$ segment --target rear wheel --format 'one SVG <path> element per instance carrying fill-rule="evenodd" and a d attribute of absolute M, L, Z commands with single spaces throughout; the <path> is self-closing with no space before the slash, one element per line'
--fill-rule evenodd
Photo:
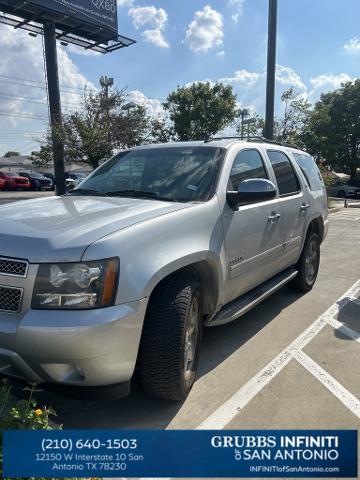
<path fill-rule="evenodd" d="M 320 241 L 319 237 L 316 233 L 312 232 L 307 235 L 307 237 L 300 258 L 296 266 L 299 274 L 287 285 L 292 289 L 299 292 L 307 292 L 312 289 L 317 277 L 320 263 Z"/>
<path fill-rule="evenodd" d="M 190 277 L 184 276 L 179 276 L 160 284 L 151 297 L 144 325 L 139 356 L 140 378 L 144 390 L 156 397 L 173 400 L 182 400 L 186 398 L 192 387 L 196 376 L 202 332 L 202 310 L 200 289 L 198 283 Z"/>
<path fill-rule="evenodd" d="M 346 198 L 347 196 L 345 191 L 344 190 L 340 190 L 337 195 L 338 198 Z"/>

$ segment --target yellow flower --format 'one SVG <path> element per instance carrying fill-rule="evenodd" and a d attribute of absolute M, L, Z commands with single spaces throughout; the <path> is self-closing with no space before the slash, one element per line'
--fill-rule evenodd
<path fill-rule="evenodd" d="M 41 413 L 43 413 L 41 409 L 36 409 L 35 412 L 36 415 L 39 416 L 43 414 Z"/>

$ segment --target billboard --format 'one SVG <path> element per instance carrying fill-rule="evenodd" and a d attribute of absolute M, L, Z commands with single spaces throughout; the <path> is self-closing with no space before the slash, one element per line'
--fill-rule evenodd
<path fill-rule="evenodd" d="M 0 9 L 8 13 L 38 22 L 53 21 L 59 29 L 93 40 L 101 41 L 105 41 L 116 38 L 118 33 L 117 14 L 117 0 L 29 0 L 25 2 L 21 0 L 0 0 Z"/>

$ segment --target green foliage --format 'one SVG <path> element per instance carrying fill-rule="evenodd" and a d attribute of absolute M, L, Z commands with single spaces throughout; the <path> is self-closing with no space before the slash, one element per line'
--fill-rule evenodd
<path fill-rule="evenodd" d="M 203 140 L 215 134 L 230 124 L 238 115 L 236 97 L 231 86 L 227 86 L 221 83 L 212 84 L 209 82 L 199 82 L 183 87 L 179 87 L 174 91 L 168 95 L 167 100 L 163 105 L 165 110 L 169 112 L 170 119 L 173 123 L 173 129 L 179 140 L 183 141 L 190 140 Z"/>
<path fill-rule="evenodd" d="M 275 119 L 275 134 L 274 136 L 275 140 L 281 143 L 287 143 L 294 144 L 302 148 L 304 145 L 302 138 L 303 131 L 309 119 L 311 105 L 307 100 L 299 96 L 293 87 L 292 87 L 282 93 L 281 99 L 284 105 L 284 113 L 282 117 Z"/>
<path fill-rule="evenodd" d="M 23 390 L 28 391 L 28 395 L 27 399 L 15 401 L 10 397 L 11 388 L 6 380 L 2 380 L 0 391 L 0 427 L 1 431 L 9 429 L 17 429 L 38 430 L 42 429 L 47 430 L 51 430 L 52 428 L 49 421 L 49 417 L 56 414 L 52 409 L 44 408 L 39 408 L 36 401 L 33 396 L 36 391 L 36 385 L 32 384 L 29 388 Z M 1 435 L 0 444 L 0 475 L 3 479 L 2 472 L 3 455 L 2 452 L 2 437 Z"/>
<path fill-rule="evenodd" d="M 32 151 L 31 154 L 31 159 L 35 167 L 41 167 L 45 166 L 51 162 L 53 161 L 53 156 L 52 152 L 51 141 L 49 137 L 47 141 L 44 145 L 41 145 L 39 150 L 37 151 Z"/>
<path fill-rule="evenodd" d="M 310 152 L 319 158 L 325 159 L 329 165 L 345 173 L 350 174 L 351 180 L 355 179 L 357 170 L 360 166 L 360 79 L 353 82 L 349 82 L 341 86 L 338 90 L 322 95 L 320 101 L 315 106 L 303 135 L 303 140 Z"/>
<path fill-rule="evenodd" d="M 15 400 L 10 396 L 11 388 L 7 380 L 3 379 L 0 385 L 0 427 L 1 431 L 10 429 L 15 430 L 44 430 L 61 429 L 61 426 L 55 426 L 50 423 L 50 417 L 56 415 L 52 408 L 40 407 L 34 397 L 34 393 L 38 392 L 35 384 L 31 384 L 29 387 L 22 389 L 28 393 L 27 398 L 20 400 Z M 3 478 L 2 472 L 3 458 L 3 440 L 1 434 L 0 439 L 0 478 Z M 32 476 L 24 480 L 33 480 Z M 5 477 L 4 480 L 11 480 Z M 76 479 L 67 479 L 70 480 L 78 480 Z M 41 478 L 39 480 L 46 480 Z"/>
<path fill-rule="evenodd" d="M 16 151 L 9 151 L 5 153 L 4 157 L 7 158 L 11 157 L 20 156 L 20 153 Z"/>

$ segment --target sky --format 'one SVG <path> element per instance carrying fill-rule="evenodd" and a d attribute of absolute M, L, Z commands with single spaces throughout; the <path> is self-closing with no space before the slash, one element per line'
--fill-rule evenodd
<path fill-rule="evenodd" d="M 73 110 L 78 107 L 84 87 L 98 88 L 100 75 L 113 76 L 116 87 L 127 88 L 128 99 L 146 106 L 150 115 L 161 115 L 161 104 L 172 90 L 195 81 L 220 81 L 232 85 L 238 98 L 239 106 L 250 108 L 260 114 L 264 114 L 268 0 L 118 0 L 119 33 L 138 41 L 135 45 L 107 55 L 95 54 L 70 45 L 57 47 L 63 111 Z M 276 115 L 282 115 L 281 93 L 290 86 L 313 103 L 319 99 L 321 94 L 339 87 L 341 83 L 360 77 L 360 4 L 358 0 L 278 0 L 278 36 L 276 90 Z M 38 140 L 48 123 L 48 113 L 44 71 L 42 37 L 32 38 L 26 32 L 0 25 L 0 155 L 11 149 L 27 154 L 39 147 Z"/>

